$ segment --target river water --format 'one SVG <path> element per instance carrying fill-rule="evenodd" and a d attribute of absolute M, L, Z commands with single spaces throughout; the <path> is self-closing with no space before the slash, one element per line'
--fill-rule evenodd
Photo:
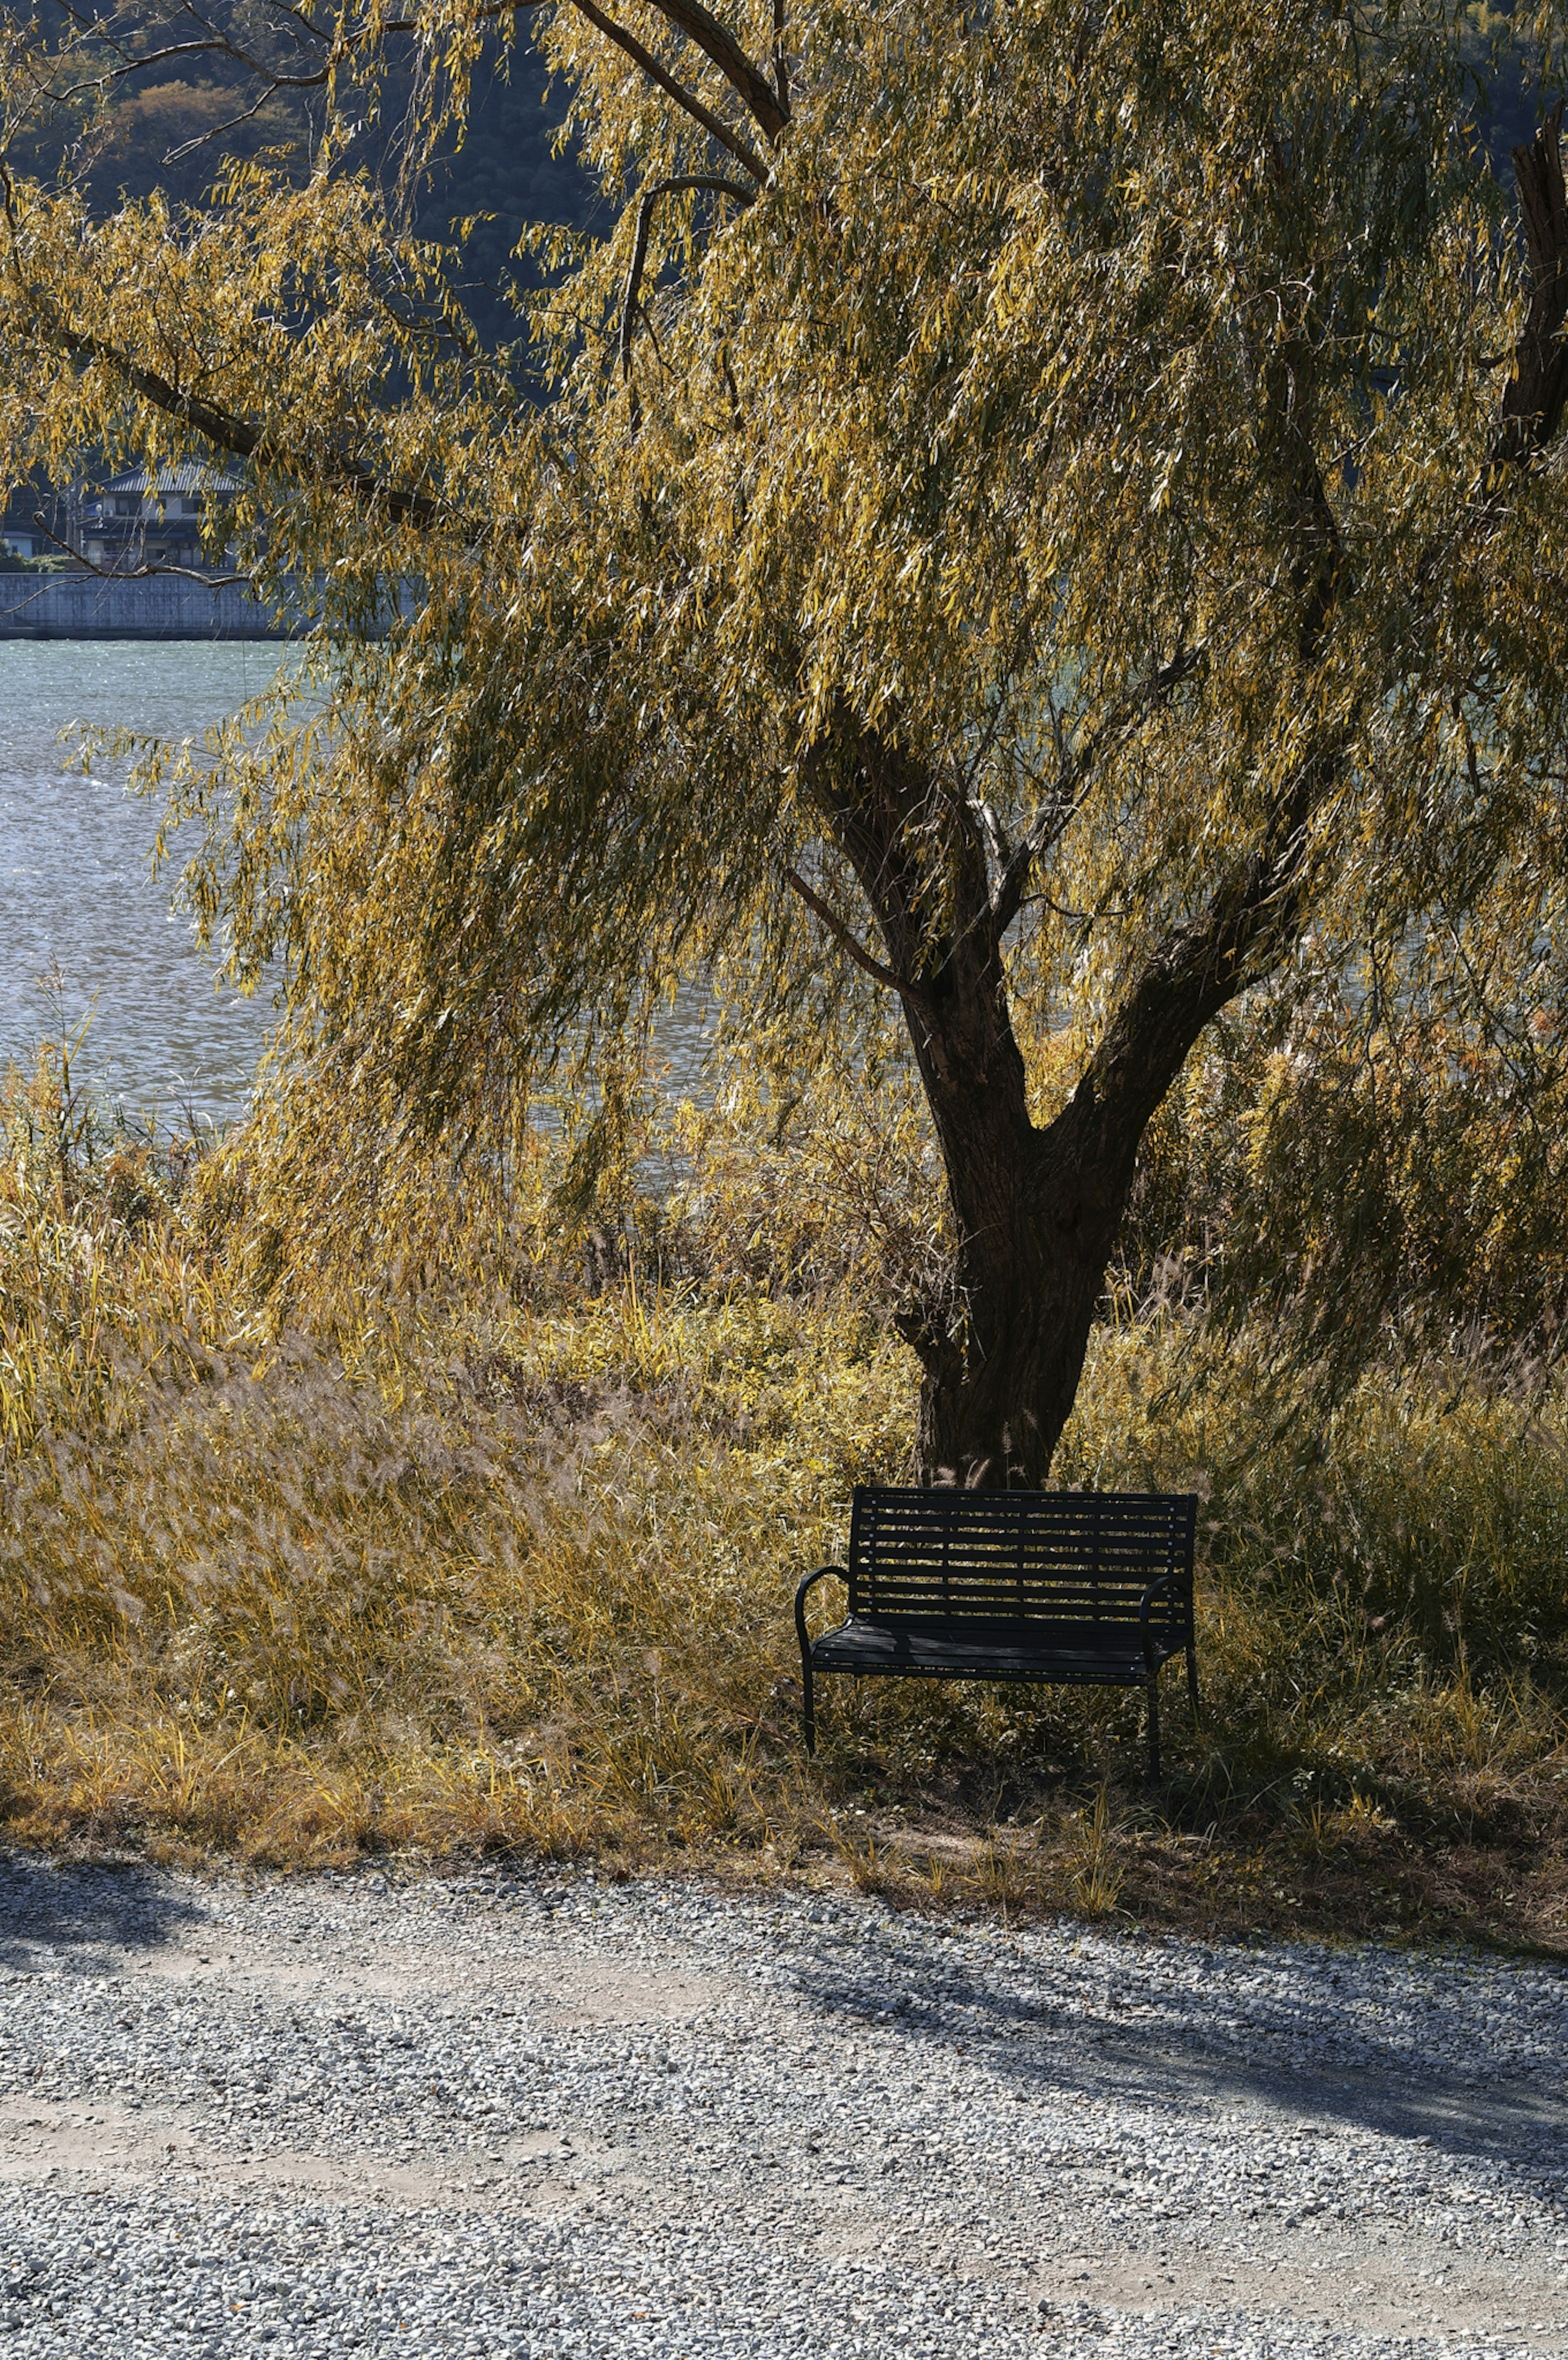
<path fill-rule="evenodd" d="M 158 812 L 125 791 L 126 765 L 98 760 L 85 776 L 70 732 L 79 727 L 123 726 L 175 740 L 196 737 L 267 683 L 289 653 L 273 644 L 236 642 L 0 641 L 0 1055 L 29 1063 L 38 1042 L 91 1018 L 76 1071 L 108 1108 L 118 1102 L 129 1116 L 154 1115 L 164 1130 L 191 1115 L 221 1124 L 243 1112 L 275 1008 L 266 991 L 246 999 L 223 982 L 214 958 L 197 945 L 188 917 L 171 907 L 172 870 L 155 882 L 148 867 Z M 694 998 L 684 997 L 659 1032 L 676 1089 L 701 1090 L 702 1012 Z"/>
<path fill-rule="evenodd" d="M 91 1018 L 78 1070 L 106 1102 L 120 1101 L 128 1115 L 158 1112 L 163 1127 L 190 1111 L 222 1123 L 242 1111 L 274 1011 L 266 993 L 246 999 L 219 981 L 214 958 L 199 948 L 187 916 L 170 908 L 171 877 L 155 882 L 148 867 L 158 812 L 125 792 L 126 764 L 96 761 L 87 776 L 69 733 L 79 727 L 122 726 L 178 739 L 197 736 L 272 678 L 283 651 L 261 642 L 0 641 L 0 1054 L 28 1062 L 38 1041 Z"/>

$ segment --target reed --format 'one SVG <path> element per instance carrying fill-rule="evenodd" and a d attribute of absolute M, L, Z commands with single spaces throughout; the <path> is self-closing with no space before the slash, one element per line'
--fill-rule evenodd
<path fill-rule="evenodd" d="M 800 1754 L 791 1596 L 800 1571 L 839 1552 L 853 1483 L 909 1471 L 913 1365 L 867 1312 L 861 1272 L 817 1269 L 809 1285 L 737 1270 L 668 1214 L 655 1251 L 550 1235 L 545 1196 L 518 1214 L 524 1262 L 480 1207 L 465 1240 L 452 1198 L 442 1251 L 267 1295 L 226 1174 L 145 1142 L 60 1133 L 59 1077 L 47 1067 L 0 1097 L 0 1814 L 12 1839 L 297 1864 L 386 1851 L 596 1857 L 615 1868 L 685 1860 L 716 1874 L 845 1876 L 917 1906 L 1055 1909 L 1211 1928 L 1365 1929 L 1562 1944 L 1568 1665 L 1568 1420 L 1561 1390 L 1521 1404 L 1463 1370 L 1375 1370 L 1329 1417 L 1308 1417 L 1259 1333 L 1219 1349 L 1190 1317 L 1157 1313 L 1099 1330 L 1059 1470 L 1062 1480 L 1197 1488 L 1204 1496 L 1199 1593 L 1205 1719 L 1194 1734 L 1171 1690 L 1164 1786 L 1143 1786 L 1137 1698 L 838 1683 L 815 1766 Z"/>

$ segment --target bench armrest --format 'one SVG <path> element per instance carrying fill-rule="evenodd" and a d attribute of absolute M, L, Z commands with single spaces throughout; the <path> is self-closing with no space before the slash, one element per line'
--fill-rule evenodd
<path fill-rule="evenodd" d="M 1179 1579 L 1170 1576 L 1163 1576 L 1149 1584 L 1144 1592 L 1140 1605 L 1139 1622 L 1146 1655 L 1149 1650 L 1150 1636 L 1150 1612 L 1155 1601 L 1161 1596 L 1181 1595 L 1185 1585 Z M 1168 1627 L 1171 1619 L 1169 1610 L 1163 1618 Z"/>
<path fill-rule="evenodd" d="M 846 1569 L 837 1564 L 824 1564 L 802 1578 L 797 1588 L 795 1601 L 795 1618 L 803 1663 L 807 1657 L 811 1644 L 805 1618 L 805 1603 L 808 1594 L 816 1582 L 828 1576 L 835 1576 L 848 1583 L 848 1577 Z"/>

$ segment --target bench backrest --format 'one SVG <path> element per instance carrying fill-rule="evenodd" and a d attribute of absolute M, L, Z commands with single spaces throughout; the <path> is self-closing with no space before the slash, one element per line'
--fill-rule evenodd
<path fill-rule="evenodd" d="M 1149 1584 L 1169 1579 L 1174 1594 L 1160 1601 L 1159 1618 L 1191 1625 L 1196 1495 L 862 1487 L 854 1493 L 848 1567 L 851 1614 L 888 1621 L 953 1618 L 1079 1624 L 1137 1623 Z"/>

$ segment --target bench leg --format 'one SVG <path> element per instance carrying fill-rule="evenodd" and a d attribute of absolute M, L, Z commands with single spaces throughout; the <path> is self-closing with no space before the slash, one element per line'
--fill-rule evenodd
<path fill-rule="evenodd" d="M 1200 1718 L 1200 1703 L 1198 1677 L 1194 1645 L 1189 1644 L 1186 1652 L 1188 1681 L 1192 1721 L 1194 1729 L 1198 1728 Z"/>
<path fill-rule="evenodd" d="M 1157 1676 L 1152 1670 L 1148 1678 L 1148 1734 L 1149 1775 L 1152 1780 L 1158 1781 L 1160 1775 L 1159 1712 L 1158 1708 Z"/>
<path fill-rule="evenodd" d="M 802 1655 L 802 1728 L 805 1749 L 809 1756 L 814 1754 L 816 1738 L 813 1682 L 812 1671 L 809 1655 Z"/>

